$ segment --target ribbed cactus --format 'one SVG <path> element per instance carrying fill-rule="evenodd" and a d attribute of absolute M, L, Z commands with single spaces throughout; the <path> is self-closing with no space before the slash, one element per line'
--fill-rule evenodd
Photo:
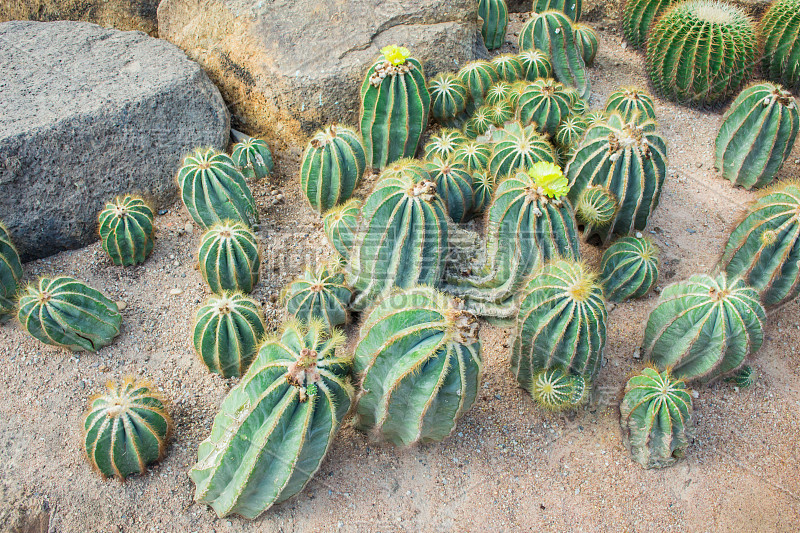
<path fill-rule="evenodd" d="M 426 167 L 431 179 L 436 185 L 436 191 L 444 202 L 448 214 L 453 221 L 457 223 L 465 222 L 471 217 L 473 205 L 473 181 L 472 176 L 463 163 L 452 158 L 443 159 L 436 156 L 428 162 Z"/>
<path fill-rule="evenodd" d="M 364 204 L 360 228 L 348 268 L 348 283 L 357 295 L 350 308 L 359 311 L 374 303 L 375 299 L 388 293 L 393 287 L 408 288 L 417 284 L 432 285 L 438 284 L 442 276 L 448 249 L 447 212 L 428 173 L 416 161 L 402 161 L 395 164 L 389 176 L 384 175 Z"/>
<path fill-rule="evenodd" d="M 488 106 L 488 118 L 495 127 L 503 127 L 506 122 L 512 119 L 514 115 L 514 108 L 510 101 L 504 100 Z"/>
<path fill-rule="evenodd" d="M 579 52 L 586 66 L 592 66 L 598 50 L 599 44 L 597 33 L 588 25 L 576 22 L 573 26 L 574 39 Z"/>
<path fill-rule="evenodd" d="M 227 291 L 250 293 L 259 281 L 259 271 L 261 263 L 258 244 L 254 234 L 240 222 L 225 222 L 211 227 L 202 237 L 198 253 L 199 267 L 202 275 L 212 292 L 219 294 Z"/>
<path fill-rule="evenodd" d="M 536 48 L 547 54 L 551 62 L 554 74 L 559 81 L 565 84 L 576 88 L 581 98 L 588 99 L 590 92 L 590 82 L 583 58 L 575 42 L 571 20 L 565 15 L 558 11 L 546 11 L 533 16 L 523 27 L 519 36 L 519 50 L 526 50 Z"/>
<path fill-rule="evenodd" d="M 610 223 L 600 226 L 587 223 L 584 233 L 587 238 L 596 234 L 606 243 L 613 234 L 626 235 L 636 230 L 644 230 L 651 213 L 658 204 L 661 188 L 666 175 L 666 144 L 663 138 L 655 132 L 655 122 L 634 120 L 626 123 L 618 114 L 612 114 L 608 121 L 588 128 L 583 140 L 568 165 L 565 172 L 570 182 L 569 199 L 574 202 L 578 200 L 585 189 L 594 185 L 602 185 L 615 195 L 619 205 L 615 218 Z"/>
<path fill-rule="evenodd" d="M 490 144 L 474 140 L 470 140 L 457 148 L 454 154 L 455 159 L 464 163 L 468 170 L 473 173 L 486 169 L 489 164 L 493 150 Z"/>
<path fill-rule="evenodd" d="M 726 112 L 716 139 L 716 165 L 726 179 L 745 188 L 762 187 L 771 183 L 791 152 L 800 127 L 800 114 L 795 100 L 791 93 L 779 86 L 771 83 L 757 83 L 746 88 L 739 94 Z"/>
<path fill-rule="evenodd" d="M 478 5 L 478 15 L 482 22 L 481 32 L 485 45 L 488 50 L 493 50 L 501 47 L 505 41 L 505 37 L 508 24 L 508 9 L 505 0 L 479 0 Z"/>
<path fill-rule="evenodd" d="M 99 226 L 99 232 L 103 249 L 109 256 L 114 264 L 128 266 L 144 262 L 154 248 L 154 214 L 151 208 L 141 198 L 131 195 L 126 195 L 118 197 L 106 205 L 98 216 Z"/>
<path fill-rule="evenodd" d="M 519 60 L 523 66 L 525 74 L 525 80 L 530 81 L 534 81 L 540 78 L 548 78 L 552 77 L 553 71 L 551 63 L 546 53 L 540 50 L 533 48 L 522 50 L 518 55 Z"/>
<path fill-rule="evenodd" d="M 680 2 L 669 8 L 650 30 L 647 38 L 646 69 L 655 90 L 663 96 L 680 103 L 695 105 L 714 104 L 726 99 L 737 91 L 743 82 L 749 79 L 757 59 L 755 30 L 749 16 L 739 7 L 711 0 L 689 0 Z"/>
<path fill-rule="evenodd" d="M 496 185 L 496 181 L 493 174 L 487 170 L 482 170 L 474 173 L 472 177 L 473 201 L 472 212 L 476 215 L 483 213 L 489 207 Z"/>
<path fill-rule="evenodd" d="M 760 21 L 758 28 L 759 41 L 762 54 L 761 61 L 761 72 L 763 76 L 770 80 L 778 82 L 795 91 L 800 90 L 800 0 L 774 0 L 770 5 Z"/>
<path fill-rule="evenodd" d="M 576 408 L 588 400 L 591 384 L 584 376 L 572 374 L 558 367 L 538 371 L 532 381 L 530 392 L 533 399 L 540 407 L 553 411 L 559 411 Z"/>
<path fill-rule="evenodd" d="M 582 376 L 591 381 L 599 370 L 605 348 L 607 315 L 601 288 L 594 274 L 584 265 L 576 261 L 556 259 L 545 264 L 535 272 L 526 286 L 517 317 L 510 359 L 511 369 L 521 387 L 532 392 L 537 373 L 543 370 L 559 368 L 571 374 Z"/>
<path fill-rule="evenodd" d="M 604 253 L 601 260 L 601 282 L 606 300 L 617 303 L 630 299 L 644 297 L 658 282 L 659 250 L 655 243 L 648 237 L 623 237 L 614 242 Z"/>
<path fill-rule="evenodd" d="M 571 87 L 566 87 L 566 91 L 570 98 L 570 109 L 573 114 L 581 115 L 585 115 L 588 111 L 589 106 L 587 101 L 580 97 L 579 93 L 575 88 Z"/>
<path fill-rule="evenodd" d="M 350 253 L 354 242 L 362 205 L 361 199 L 353 198 L 343 204 L 329 211 L 324 215 L 323 222 L 323 228 L 327 238 L 330 243 L 336 251 L 345 261 L 349 259 Z"/>
<path fill-rule="evenodd" d="M 343 271 L 335 265 L 320 265 L 314 268 L 307 267 L 304 273 L 287 286 L 283 298 L 285 302 L 287 314 L 293 316 L 306 323 L 319 319 L 329 329 L 346 324 L 348 317 L 347 309 L 353 291 L 345 284 L 345 276 Z"/>
<path fill-rule="evenodd" d="M 264 140 L 250 137 L 233 145 L 231 158 L 242 174 L 245 178 L 259 180 L 268 177 L 274 168 L 274 164 L 271 152 L 268 145 Z"/>
<path fill-rule="evenodd" d="M 731 376 L 725 379 L 725 381 L 730 382 L 741 389 L 746 389 L 751 387 L 758 381 L 758 372 L 750 365 L 743 366 Z"/>
<path fill-rule="evenodd" d="M 259 222 L 255 202 L 243 176 L 234 162 L 229 156 L 211 149 L 199 149 L 185 158 L 177 177 L 183 202 L 193 219 L 204 229 L 224 220 L 240 221 L 249 226 Z"/>
<path fill-rule="evenodd" d="M 560 155 L 560 159 L 565 163 L 569 161 L 582 140 L 588 126 L 585 118 L 581 115 L 570 114 L 562 120 L 557 129 L 554 139 Z"/>
<path fill-rule="evenodd" d="M 763 342 L 763 326 L 767 315 L 758 300 L 758 293 L 739 279 L 727 279 L 724 273 L 714 278 L 705 274 L 692 276 L 687 280 L 669 285 L 662 291 L 658 304 L 651 312 L 646 326 L 642 354 L 660 369 L 671 369 L 672 375 L 680 379 L 709 381 L 725 375 L 739 368 L 747 356 L 757 351 Z"/>
<path fill-rule="evenodd" d="M 22 276 L 23 272 L 20 258 L 16 249 L 12 242 L 9 232 L 1 222 L 0 224 L 0 322 L 7 320 L 9 316 L 13 314 L 15 310 L 15 296 L 17 292 L 19 282 Z"/>
<path fill-rule="evenodd" d="M 244 374 L 252 362 L 265 331 L 265 322 L 263 313 L 258 303 L 240 293 L 233 292 L 211 297 L 197 310 L 193 330 L 193 344 L 196 352 L 208 370 L 226 377 L 239 377 Z"/>
<path fill-rule="evenodd" d="M 518 122 L 513 122 L 500 131 L 489 165 L 490 170 L 498 181 L 518 169 L 526 169 L 538 162 L 556 163 L 556 157 L 554 149 L 546 139 L 535 130 L 535 123 L 524 127 Z"/>
<path fill-rule="evenodd" d="M 607 99 L 604 112 L 609 115 L 616 112 L 622 117 L 625 122 L 629 122 L 637 118 L 641 120 L 645 120 L 650 119 L 655 120 L 654 102 L 650 94 L 643 90 L 635 87 L 621 87 L 616 91 L 612 92 Z"/>
<path fill-rule="evenodd" d="M 484 104 L 475 111 L 473 115 L 465 124 L 463 132 L 469 139 L 475 139 L 485 134 L 487 131 L 494 123 L 495 118 L 491 106 Z"/>
<path fill-rule="evenodd" d="M 548 78 L 531 82 L 521 95 L 517 104 L 520 121 L 525 125 L 535 123 L 539 133 L 548 133 L 551 137 L 555 136 L 558 126 L 570 112 L 570 100 L 563 84 Z"/>
<path fill-rule="evenodd" d="M 486 60 L 480 60 L 468 63 L 458 71 L 457 76 L 467 86 L 469 97 L 466 110 L 468 114 L 472 114 L 476 109 L 483 105 L 485 96 L 490 86 L 495 83 L 500 79 L 494 66 Z"/>
<path fill-rule="evenodd" d="M 314 134 L 306 148 L 302 159 L 300 173 L 300 186 L 311 207 L 318 213 L 322 213 L 349 199 L 357 186 L 366 168 L 366 156 L 360 135 L 352 129 L 336 125 L 330 125 Z"/>
<path fill-rule="evenodd" d="M 624 396 L 620 406 L 621 423 L 624 444 L 631 454 L 633 460 L 645 468 L 660 468 L 669 466 L 684 456 L 693 433 L 692 398 L 684 382 L 671 376 L 669 371 L 660 372 L 651 368 L 646 368 L 628 380 L 624 390 Z"/>
<path fill-rule="evenodd" d="M 449 73 L 441 73 L 434 77 L 428 84 L 428 88 L 431 99 L 431 103 L 430 112 L 433 119 L 443 125 L 452 125 L 457 118 L 465 111 L 469 95 L 466 84 L 454 74 Z"/>
<path fill-rule="evenodd" d="M 489 88 L 485 97 L 485 103 L 490 106 L 492 106 L 504 101 L 509 101 L 511 96 L 513 84 L 503 81 L 499 81 Z"/>
<path fill-rule="evenodd" d="M 411 57 L 408 49 L 392 45 L 381 49 L 381 55 L 369 69 L 361 88 L 361 103 L 360 124 L 368 166 L 381 170 L 390 163 L 405 157 L 413 157 L 418 147 L 422 134 L 427 126 L 431 97 L 426 84 L 422 64 L 416 59 Z"/>
<path fill-rule="evenodd" d="M 597 110 L 586 112 L 584 116 L 587 122 L 587 127 L 593 126 L 597 124 L 606 122 L 609 118 L 610 115 L 603 111 Z"/>
<path fill-rule="evenodd" d="M 168 413 L 163 397 L 147 383 L 129 378 L 120 383 L 108 382 L 106 393 L 93 396 L 83 422 L 84 432 L 84 449 L 91 464 L 104 478 L 115 477 L 123 480 L 132 474 L 144 473 L 148 464 L 162 460 L 172 428 L 172 420 Z"/>
<path fill-rule="evenodd" d="M 470 313 L 462 310 L 458 302 L 431 288 L 423 287 L 399 292 L 384 299 L 371 311 L 362 324 L 360 337 L 355 350 L 355 371 L 360 377 L 363 393 L 358 402 L 355 426 L 399 446 L 442 440 L 452 432 L 458 419 L 472 406 L 479 388 L 482 363 L 477 318 Z"/>
<path fill-rule="evenodd" d="M 615 217 L 619 208 L 619 204 L 615 195 L 609 191 L 607 187 L 600 185 L 596 185 L 587 188 L 581 194 L 575 206 L 576 218 L 578 222 L 590 227 L 603 227 L 609 224 Z"/>
<path fill-rule="evenodd" d="M 741 277 L 760 293 L 762 302 L 767 306 L 776 306 L 794 299 L 800 292 L 800 181 L 790 181 L 769 188 L 750 206 L 744 218 L 732 232 L 718 267 L 726 272 L 730 278 Z"/>
<path fill-rule="evenodd" d="M 280 337 L 265 341 L 244 377 L 222 402 L 219 413 L 215 417 L 210 436 L 200 443 L 197 462 L 189 474 L 195 485 L 194 500 L 211 506 L 219 517 L 236 514 L 252 520 L 271 506 L 281 502 L 300 492 L 317 471 L 328 450 L 353 399 L 353 389 L 348 377 L 351 370 L 351 358 L 338 349 L 345 343 L 344 336 L 337 330 L 330 334 L 320 322 L 313 322 L 307 326 L 291 320 L 285 327 Z"/>
<path fill-rule="evenodd" d="M 519 57 L 513 54 L 501 54 L 492 58 L 490 62 L 494 68 L 498 75 L 499 79 L 511 83 L 525 78 L 525 70 Z"/>
<path fill-rule="evenodd" d="M 569 17 L 571 21 L 576 22 L 580 21 L 582 10 L 582 0 L 533 0 L 532 11 L 536 13 L 542 13 L 549 10 L 555 10 L 564 13 Z"/>
<path fill-rule="evenodd" d="M 430 137 L 429 141 L 425 144 L 424 151 L 425 159 L 429 160 L 435 157 L 447 158 L 453 155 L 458 147 L 462 144 L 470 140 L 459 130 L 446 128 L 442 128 L 434 135 Z"/>
<path fill-rule="evenodd" d="M 54 278 L 41 277 L 36 285 L 30 285 L 21 292 L 17 317 L 23 328 L 31 335 L 43 343 L 66 348 L 75 351 L 89 351 L 94 352 L 110 344 L 119 333 L 122 319 L 117 306 L 114 302 L 95 289 L 82 282 L 68 276 L 62 276 Z"/>
<path fill-rule="evenodd" d="M 670 5 L 674 4 L 678 0 L 627 0 L 624 7 L 622 19 L 623 36 L 634 48 L 643 49 L 647 39 L 647 35 L 653 23 Z"/>

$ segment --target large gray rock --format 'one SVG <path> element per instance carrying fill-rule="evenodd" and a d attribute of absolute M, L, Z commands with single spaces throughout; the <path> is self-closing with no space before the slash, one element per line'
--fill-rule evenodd
<path fill-rule="evenodd" d="M 138 32 L 122 32 L 80 22 L 9 22 L 0 24 L 0 219 L 6 223 L 24 259 L 43 257 L 67 249 L 75 248 L 96 240 L 96 217 L 105 202 L 122 193 L 140 192 L 158 207 L 177 198 L 176 174 L 183 156 L 197 146 L 227 147 L 230 120 L 220 93 L 199 66 L 173 45 Z"/>
<path fill-rule="evenodd" d="M 477 0 L 162 0 L 158 10 L 159 35 L 184 49 L 189 57 L 199 62 L 219 87 L 231 108 L 235 126 L 252 135 L 262 136 L 280 152 L 291 144 L 302 145 L 310 132 L 334 120 L 355 124 L 358 116 L 360 85 L 368 68 L 386 44 L 406 45 L 414 56 L 424 61 L 429 76 L 443 70 L 455 70 L 467 61 L 488 55 L 478 30 Z"/>
<path fill-rule="evenodd" d="M 139 30 L 156 37 L 157 33 L 156 13 L 159 0 L 106 0 L 98 1 L 76 0 L 1 0 L 0 5 L 0 22 L 12 20 L 31 20 L 47 22 L 49 21 L 66 20 L 91 22 L 106 27 L 111 27 L 122 30 Z"/>

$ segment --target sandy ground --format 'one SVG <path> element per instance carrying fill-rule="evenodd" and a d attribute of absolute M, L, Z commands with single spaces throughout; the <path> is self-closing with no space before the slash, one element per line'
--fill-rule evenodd
<path fill-rule="evenodd" d="M 656 304 L 656 296 L 618 306 L 609 315 L 607 363 L 600 373 L 596 400 L 586 409 L 562 416 L 540 412 L 516 385 L 506 365 L 509 331 L 484 324 L 485 375 L 479 398 L 449 438 L 438 444 L 403 450 L 371 443 L 346 423 L 319 472 L 303 493 L 250 522 L 236 518 L 217 519 L 209 508 L 193 503 L 193 485 L 187 475 L 219 404 L 235 382 L 208 373 L 193 352 L 189 335 L 195 309 L 208 295 L 194 264 L 200 233 L 178 203 L 157 219 L 158 239 L 154 253 L 143 266 L 124 269 L 112 266 L 98 244 L 24 265 L 26 280 L 53 274 L 75 275 L 126 304 L 122 333 L 113 345 L 95 354 L 74 354 L 44 345 L 25 335 L 13 321 L 0 327 L 0 519 L 1 531 L 101 532 L 416 531 L 797 531 L 800 518 L 800 431 L 797 414 L 800 403 L 800 301 L 769 314 L 765 344 L 753 360 L 762 377 L 753 389 L 739 392 L 726 383 L 700 389 L 695 403 L 697 434 L 685 461 L 663 471 L 646 471 L 631 461 L 621 442 L 617 404 L 626 376 L 641 364 L 634 358 L 649 310 Z M 722 112 L 689 110 L 658 100 L 656 109 L 669 147 L 669 175 L 649 230 L 663 249 L 661 286 L 710 269 L 722 250 L 727 232 L 753 194 L 733 187 L 714 172 L 712 149 Z M 165 461 L 127 482 L 103 481 L 91 469 L 82 452 L 81 418 L 89 397 L 107 381 L 128 375 L 147 377 L 169 397 L 176 428 Z M 263 303 L 271 324 L 277 327 L 282 317 L 276 301 L 280 288 L 300 271 L 304 263 L 328 253 L 320 221 L 306 206 L 297 186 L 299 147 L 292 161 L 285 161 L 271 184 L 262 182 L 255 190 L 264 222 L 260 231 L 265 262 L 255 297 Z M 592 108 L 602 107 L 607 95 L 619 85 L 645 84 L 642 56 L 623 48 L 617 33 L 602 31 L 599 57 L 592 71 Z M 785 177 L 798 174 L 799 147 L 781 173 Z M 585 258 L 597 265 L 599 250 L 584 246 Z M 280 188 L 286 201 L 271 205 Z"/>

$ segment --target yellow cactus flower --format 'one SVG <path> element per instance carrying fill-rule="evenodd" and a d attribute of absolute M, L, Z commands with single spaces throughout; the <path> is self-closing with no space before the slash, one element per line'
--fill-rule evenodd
<path fill-rule="evenodd" d="M 547 162 L 538 162 L 530 167 L 528 174 L 537 186 L 541 187 L 546 195 L 551 198 L 557 198 L 566 195 L 569 191 L 569 184 L 561 169 L 558 165 Z"/>
<path fill-rule="evenodd" d="M 410 51 L 406 47 L 402 47 L 395 45 L 389 45 L 382 48 L 381 53 L 387 61 L 396 66 L 404 64 L 410 55 Z"/>

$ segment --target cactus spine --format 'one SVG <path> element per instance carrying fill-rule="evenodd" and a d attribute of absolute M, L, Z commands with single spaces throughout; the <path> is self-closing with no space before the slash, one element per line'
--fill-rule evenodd
<path fill-rule="evenodd" d="M 242 174 L 247 179 L 251 179 L 260 180 L 268 177 L 274 168 L 274 164 L 271 152 L 266 142 L 260 139 L 249 137 L 243 141 L 236 143 L 233 147 L 231 158 Z"/>
<path fill-rule="evenodd" d="M 431 116 L 439 123 L 445 125 L 450 125 L 465 111 L 468 97 L 468 93 L 467 86 L 457 76 L 452 73 L 440 73 L 431 80 L 428 85 L 428 89 L 431 97 Z"/>
<path fill-rule="evenodd" d="M 17 292 L 19 281 L 22 277 L 23 272 L 20 258 L 16 249 L 12 242 L 10 235 L 4 225 L 0 222 L 0 322 L 5 321 L 10 315 L 14 313 L 15 307 L 14 299 Z"/>
<path fill-rule="evenodd" d="M 484 42 L 488 50 L 493 50 L 501 47 L 505 41 L 505 37 L 508 24 L 508 9 L 505 0 L 479 0 L 478 5 L 478 17 L 483 20 L 481 31 Z"/>
<path fill-rule="evenodd" d="M 348 378 L 352 360 L 338 349 L 344 342 L 344 336 L 336 330 L 329 335 L 321 323 L 313 322 L 307 327 L 291 320 L 280 337 L 266 341 L 245 376 L 223 401 L 212 427 L 210 436 L 201 443 L 198 450 L 198 460 L 189 473 L 195 485 L 195 501 L 210 505 L 220 518 L 234 513 L 252 520 L 274 504 L 281 502 L 300 492 L 317 471 L 352 401 L 353 390 Z"/>
<path fill-rule="evenodd" d="M 525 80 L 530 81 L 534 81 L 540 78 L 551 78 L 553 73 L 552 65 L 546 54 L 540 50 L 533 48 L 522 50 L 518 55 L 519 60 L 523 66 L 525 74 Z"/>
<path fill-rule="evenodd" d="M 99 215 L 99 232 L 103 248 L 109 256 L 114 264 L 128 266 L 144 262 L 153 249 L 154 245 L 154 214 L 151 208 L 140 198 L 130 195 L 126 195 L 117 198 L 106 205 Z"/>
<path fill-rule="evenodd" d="M 764 14 L 759 24 L 758 31 L 762 54 L 761 61 L 761 72 L 768 79 L 778 82 L 795 91 L 800 90 L 800 0 L 777 0 L 772 3 Z"/>
<path fill-rule="evenodd" d="M 323 228 L 329 242 L 339 255 L 342 258 L 346 261 L 349 259 L 351 250 L 354 242 L 362 205 L 361 199 L 353 198 L 343 204 L 329 211 L 324 215 L 323 224 Z"/>
<path fill-rule="evenodd" d="M 627 0 L 624 7 L 622 24 L 623 34 L 626 40 L 636 49 L 643 49 L 647 39 L 648 32 L 652 24 L 668 7 L 676 2 L 676 0 Z"/>
<path fill-rule="evenodd" d="M 322 213 L 349 199 L 357 186 L 366 168 L 366 156 L 360 135 L 348 127 L 332 125 L 315 133 L 305 150 L 301 165 L 300 176 L 301 187 L 311 207 L 318 213 Z"/>
<path fill-rule="evenodd" d="M 472 176 L 464 164 L 451 158 L 443 159 L 436 157 L 426 164 L 426 169 L 436 185 L 436 191 L 444 202 L 449 216 L 456 223 L 466 222 L 472 214 L 473 202 L 473 181 Z"/>
<path fill-rule="evenodd" d="M 200 272 L 213 293 L 221 294 L 225 291 L 230 291 L 250 293 L 259 281 L 260 256 L 255 235 L 242 224 L 238 222 L 227 222 L 213 226 L 203 235 L 198 253 Z"/>
<path fill-rule="evenodd" d="M 19 302 L 18 319 L 24 329 L 34 337 L 46 344 L 63 347 L 75 351 L 89 351 L 94 352 L 110 344 L 119 333 L 122 319 L 116 304 L 98 291 L 71 277 L 62 276 L 54 278 L 41 277 L 37 285 L 30 285 L 22 292 Z"/>
<path fill-rule="evenodd" d="M 265 331 L 265 322 L 263 314 L 257 302 L 239 293 L 224 293 L 220 296 L 213 296 L 197 310 L 193 331 L 193 343 L 195 350 L 208 370 L 226 377 L 241 377 L 250 365 L 257 351 L 258 345 Z"/>
<path fill-rule="evenodd" d="M 535 122 L 538 130 L 542 133 L 547 133 L 552 137 L 556 135 L 557 128 L 561 122 L 570 112 L 570 100 L 564 86 L 552 79 L 540 79 L 529 84 L 525 91 L 521 94 L 518 103 L 518 109 L 520 121 L 527 125 Z"/>
<path fill-rule="evenodd" d="M 723 117 L 723 122 L 716 139 L 716 157 L 715 164 L 725 178 L 748 189 L 767 185 L 773 180 L 785 161 L 789 157 L 800 127 L 800 117 L 795 99 L 791 93 L 772 83 L 760 83 L 749 86 L 739 94 Z"/>
<path fill-rule="evenodd" d="M 322 321 L 328 329 L 343 325 L 348 321 L 347 309 L 352 293 L 350 289 L 345 283 L 344 273 L 337 267 L 330 265 L 322 265 L 314 268 L 307 267 L 303 274 L 291 283 L 287 288 L 283 298 L 286 303 L 286 313 L 306 323 L 316 320 Z"/>
<path fill-rule="evenodd" d="M 418 442 L 440 441 L 452 432 L 458 419 L 472 406 L 479 387 L 482 363 L 477 319 L 471 313 L 461 310 L 458 302 L 428 287 L 420 287 L 393 294 L 382 301 L 370 312 L 361 327 L 361 334 L 355 352 L 355 371 L 360 377 L 364 393 L 359 400 L 355 424 L 358 429 L 369 431 L 398 446 L 406 446 Z"/>
<path fill-rule="evenodd" d="M 492 157 L 489 163 L 489 168 L 498 181 L 518 169 L 526 169 L 538 162 L 556 163 L 555 151 L 548 141 L 535 130 L 535 123 L 524 127 L 518 122 L 511 122 L 499 135 L 499 139 L 494 148 Z"/>
<path fill-rule="evenodd" d="M 659 249 L 649 237 L 623 237 L 614 242 L 603 254 L 601 262 L 601 281 L 605 297 L 610 302 L 620 302 L 630 299 L 643 297 L 658 283 Z"/>
<path fill-rule="evenodd" d="M 645 91 L 635 87 L 623 87 L 610 94 L 606 102 L 605 109 L 605 113 L 609 115 L 615 112 L 619 114 L 625 122 L 630 122 L 637 118 L 641 120 L 655 119 L 654 103 L 651 96 Z"/>
<path fill-rule="evenodd" d="M 573 26 L 574 39 L 579 52 L 586 66 L 592 66 L 594 62 L 599 45 L 597 33 L 588 25 L 576 22 Z"/>

